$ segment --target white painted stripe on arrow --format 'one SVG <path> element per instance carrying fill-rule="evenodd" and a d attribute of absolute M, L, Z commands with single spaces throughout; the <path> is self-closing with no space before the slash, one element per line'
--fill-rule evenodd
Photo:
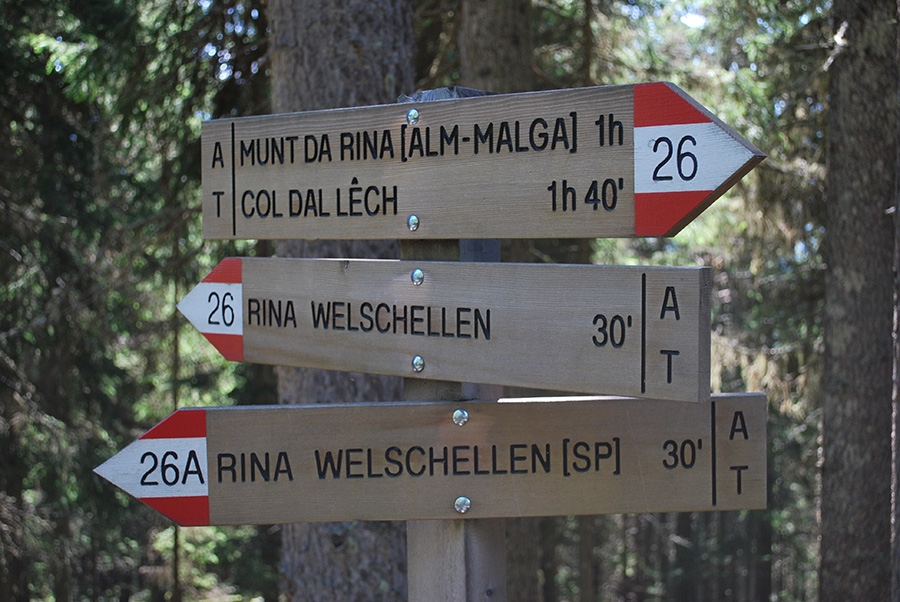
<path fill-rule="evenodd" d="M 242 283 L 200 282 L 176 306 L 200 332 L 210 334 L 229 334 L 242 335 L 243 320 L 242 315 Z"/>
<path fill-rule="evenodd" d="M 97 468 L 95 472 L 136 498 L 150 498 L 200 496 L 208 496 L 207 453 L 207 438 L 184 438 L 138 439 Z"/>
<path fill-rule="evenodd" d="M 714 122 L 634 128 L 635 144 L 634 158 L 635 166 L 635 193 L 681 192 L 715 190 L 745 164 L 752 156 L 752 152 Z"/>

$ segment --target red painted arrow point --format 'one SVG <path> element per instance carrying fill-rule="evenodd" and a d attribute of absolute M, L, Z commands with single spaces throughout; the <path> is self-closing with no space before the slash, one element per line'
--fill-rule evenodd
<path fill-rule="evenodd" d="M 208 477 L 207 470 L 206 411 L 201 409 L 186 409 L 175 412 L 99 467 L 94 472 L 183 526 L 209 525 Z"/>
<path fill-rule="evenodd" d="M 636 84 L 633 89 L 635 136 L 635 236 L 672 236 L 682 229 L 763 159 L 765 155 L 674 85 L 667 83 Z"/>
<path fill-rule="evenodd" d="M 177 306 L 179 310 L 213 345 L 225 358 L 234 361 L 243 361 L 242 302 L 242 262 L 240 258 L 228 258 L 221 261 Z"/>

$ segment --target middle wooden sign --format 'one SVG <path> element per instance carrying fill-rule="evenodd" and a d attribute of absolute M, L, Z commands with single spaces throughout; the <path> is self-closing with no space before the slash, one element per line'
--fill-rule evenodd
<path fill-rule="evenodd" d="M 710 272 L 708 268 L 641 267 L 325 259 L 226 258 L 178 304 L 178 308 L 228 360 L 455 381 L 475 382 L 555 390 L 689 401 L 708 400 L 710 391 Z"/>

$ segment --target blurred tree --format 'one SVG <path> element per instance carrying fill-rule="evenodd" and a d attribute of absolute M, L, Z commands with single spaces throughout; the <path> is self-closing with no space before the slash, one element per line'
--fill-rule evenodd
<path fill-rule="evenodd" d="M 412 24 L 412 3 L 405 0 L 351 0 L 338 6 L 323 0 L 279 0 L 270 2 L 273 109 L 280 112 L 392 103 L 402 94 L 413 92 L 414 42 Z M 296 600 L 400 600 L 406 597 L 406 560 L 405 533 L 402 523 L 378 522 L 296 524 L 284 526 L 282 561 L 285 594 Z M 278 387 L 280 403 L 317 403 L 392 400 L 402 399 L 401 379 L 375 376 L 278 367 Z M 400 251 L 396 243 L 373 242 L 285 241 L 276 244 L 279 256 L 336 257 L 396 257 Z"/>
<path fill-rule="evenodd" d="M 825 343 L 820 590 L 820 600 L 888 600 L 891 595 L 891 507 L 891 421 L 894 222 L 887 209 L 896 206 L 897 159 L 900 148 L 900 69 L 898 63 L 898 4 L 893 1 L 834 0 L 834 48 L 831 67 L 828 152 L 825 317 Z"/>
<path fill-rule="evenodd" d="M 0 317 L 0 592 L 2 600 L 129 597 L 143 590 L 159 593 L 165 587 L 146 544 L 166 523 L 98 480 L 91 469 L 171 410 L 171 375 L 173 286 L 197 278 L 202 266 L 190 263 L 200 235 L 190 208 L 199 185 L 199 121 L 222 105 L 266 107 L 265 85 L 250 93 L 248 83 L 260 73 L 261 52 L 257 42 L 266 29 L 259 10 L 250 3 L 192 4 L 159 0 L 136 7 L 116 2 L 75 3 L 43 1 L 0 4 L 4 88 L 0 96 L 0 125 L 13 150 L 0 158 L 0 207 L 5 225 L 0 235 L 3 312 Z M 194 364 L 181 390 L 186 399 L 200 400 L 200 389 L 220 371 L 221 361 Z"/>

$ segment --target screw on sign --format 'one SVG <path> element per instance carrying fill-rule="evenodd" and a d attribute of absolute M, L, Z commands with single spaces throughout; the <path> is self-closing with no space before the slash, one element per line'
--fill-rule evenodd
<path fill-rule="evenodd" d="M 413 107 L 394 105 L 220 120 L 203 123 L 202 137 L 203 237 L 222 239 L 397 239 L 618 237 L 673 236 L 764 158 L 762 153 L 680 89 L 669 83 L 642 84 L 442 100 Z"/>

